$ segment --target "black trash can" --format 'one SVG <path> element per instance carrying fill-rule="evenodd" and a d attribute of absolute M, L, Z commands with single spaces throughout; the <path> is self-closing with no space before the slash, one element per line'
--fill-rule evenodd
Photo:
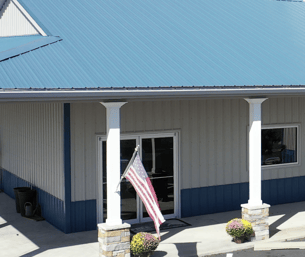
<path fill-rule="evenodd" d="M 35 190 L 20 190 L 18 193 L 19 197 L 19 201 L 21 216 L 25 216 L 25 203 L 29 202 L 32 203 L 33 206 L 35 206 L 34 204 L 36 192 Z"/>
<path fill-rule="evenodd" d="M 16 209 L 17 213 L 20 213 L 20 207 L 19 196 L 18 192 L 20 191 L 24 191 L 31 190 L 31 188 L 29 187 L 17 187 L 15 188 L 14 189 L 15 201 L 16 205 Z"/>

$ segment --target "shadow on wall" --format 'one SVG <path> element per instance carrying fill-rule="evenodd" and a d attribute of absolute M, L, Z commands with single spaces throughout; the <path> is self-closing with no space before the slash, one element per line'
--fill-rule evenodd
<path fill-rule="evenodd" d="M 36 190 L 38 197 L 37 201 L 40 205 L 42 210 L 42 216 L 50 223 L 54 226 L 64 232 L 64 224 L 65 220 L 64 211 L 63 201 L 62 201 L 46 192 L 32 185 L 28 182 L 18 177 L 4 169 L 1 169 L 2 177 L 2 190 L 9 196 L 15 200 L 14 188 L 19 187 L 30 187 Z"/>
<path fill-rule="evenodd" d="M 0 140 L 0 191 L 4 191 L 3 180 L 3 175 L 2 160 L 2 141 Z M 0 127 L 0 139 L 1 137 L 2 133 L 2 129 Z M 1 14 L 0 17 L 1 19 Z"/>
<path fill-rule="evenodd" d="M 65 224 L 66 218 L 65 214 L 64 201 L 63 201 L 48 193 L 41 189 L 34 186 L 28 182 L 3 169 L 2 170 L 2 190 L 8 195 L 15 200 L 15 197 L 13 189 L 16 187 L 30 187 L 37 191 L 38 198 L 37 202 L 40 204 L 42 211 L 42 216 L 50 223 L 54 226 L 62 231 L 65 231 Z M 71 233 L 77 232 L 93 230 L 97 230 L 96 221 L 96 200 L 89 200 L 83 201 L 71 202 Z"/>
<path fill-rule="evenodd" d="M 4 191 L 3 190 L 3 172 L 1 167 L 0 169 L 0 192 Z"/>
<path fill-rule="evenodd" d="M 10 249 L 9 253 L 5 254 L 5 251 L 1 252 L 0 256 L 7 257 L 12 256 L 29 257 L 39 255 L 40 253 L 47 252 L 50 250 L 54 250 L 53 256 L 57 256 L 63 253 L 63 256 L 72 256 L 71 252 L 77 251 L 81 253 L 75 256 L 84 256 L 87 254 L 83 251 L 89 251 L 90 256 L 96 256 L 98 253 L 98 246 L 94 247 L 94 244 L 92 247 L 81 247 L 86 244 L 97 243 L 97 231 L 91 231 L 78 233 L 66 234 L 57 229 L 45 221 L 41 221 L 37 222 L 23 217 L 18 213 L 16 212 L 16 208 L 14 200 L 4 193 L 0 193 L 0 220 L 2 224 L 0 222 L 0 233 L 4 234 L 5 238 L 5 233 L 10 234 L 6 243 L 0 247 L 2 249 Z M 14 249 L 11 247 L 15 244 L 21 246 Z"/>
<path fill-rule="evenodd" d="M 1 139 L 0 142 L 0 192 L 3 191 L 3 176 L 2 161 L 2 150 Z M 1 127 L 0 129 L 0 137 L 1 135 Z M 1 19 L 1 15 L 0 17 Z"/>

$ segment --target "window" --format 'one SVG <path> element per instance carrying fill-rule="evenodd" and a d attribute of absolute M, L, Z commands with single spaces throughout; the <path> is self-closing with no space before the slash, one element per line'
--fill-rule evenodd
<path fill-rule="evenodd" d="M 263 127 L 261 132 L 262 140 L 262 166 L 272 165 L 287 164 L 298 164 L 298 129 L 299 129 L 297 125 L 293 126 L 286 126 L 278 127 L 280 126 L 267 127 Z"/>

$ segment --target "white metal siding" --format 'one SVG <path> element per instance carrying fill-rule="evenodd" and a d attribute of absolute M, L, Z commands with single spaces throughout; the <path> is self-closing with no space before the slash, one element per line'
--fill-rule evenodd
<path fill-rule="evenodd" d="M 121 129 L 122 133 L 150 131 L 180 130 L 180 148 L 180 169 L 182 189 L 246 182 L 248 181 L 247 154 L 248 104 L 244 99 L 218 99 L 213 100 L 135 102 L 125 104 L 121 110 Z M 105 121 L 105 108 L 100 104 L 71 104 L 72 136 L 72 201 L 95 199 L 96 195 L 96 139 L 95 134 L 104 134 L 106 126 Z M 304 102 L 305 98 L 285 98 L 281 99 L 269 99 L 262 104 L 263 124 L 300 123 L 302 132 L 304 131 L 303 124 L 305 124 Z M 271 179 L 305 175 L 303 161 L 301 166 L 293 168 L 282 168 L 263 171 L 262 179 Z M 302 145 L 305 145 L 305 136 L 302 136 Z M 302 159 L 305 159 L 305 150 L 302 150 Z"/>
<path fill-rule="evenodd" d="M 58 198 L 64 201 L 64 171 L 63 148 L 63 105 L 50 103 L 46 104 L 36 103 L 20 103 L 16 104 L 0 104 L 0 133 L 1 155 L 1 166 L 10 172 Z"/>
<path fill-rule="evenodd" d="M 34 35 L 39 34 L 35 28 L 33 26 L 24 16 L 14 4 L 14 3 L 9 0 L 7 0 L 3 7 L 0 11 L 0 37 L 22 36 L 25 35 Z"/>
<path fill-rule="evenodd" d="M 71 195 L 72 201 L 76 201 L 94 199 L 96 198 L 97 174 L 96 173 L 96 148 L 97 144 L 96 139 L 96 134 L 105 134 L 105 120 L 106 114 L 104 106 L 98 103 L 94 104 L 87 103 L 89 104 L 71 104 L 71 178 L 71 184 L 72 190 Z"/>

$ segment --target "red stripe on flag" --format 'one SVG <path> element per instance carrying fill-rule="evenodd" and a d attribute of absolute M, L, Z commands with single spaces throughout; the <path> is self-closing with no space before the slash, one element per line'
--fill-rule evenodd
<path fill-rule="evenodd" d="M 155 191 L 152 185 L 151 181 L 149 177 L 148 178 L 147 176 L 146 181 L 153 196 L 153 197 L 159 208 L 159 210 L 161 210 L 159 204 Z"/>
<path fill-rule="evenodd" d="M 142 195 L 142 197 L 141 198 L 145 206 L 147 211 L 150 215 L 148 216 L 155 216 L 153 217 L 155 218 L 151 217 L 153 220 L 157 220 L 159 224 L 163 224 L 162 223 L 157 214 L 152 203 L 156 203 L 154 199 L 150 197 L 145 194 L 145 186 L 142 180 L 138 178 L 136 173 L 131 167 L 130 169 L 131 173 L 129 172 L 127 176 L 127 177 L 134 186 L 136 190 L 137 189 L 141 191 L 138 193 Z M 149 210 L 151 209 L 153 213 Z M 133 184 L 136 183 L 135 185 Z M 158 204 L 157 206 L 159 207 Z M 149 208 L 150 207 L 150 209 Z"/>
<path fill-rule="evenodd" d="M 136 191 L 137 191 L 143 202 L 149 215 L 152 219 L 154 221 L 154 225 L 160 240 L 160 232 L 159 227 L 163 222 L 159 219 L 157 214 L 153 207 L 150 203 L 147 197 L 143 191 L 143 188 L 145 191 L 145 188 L 143 186 L 142 180 L 138 178 L 136 172 L 132 169 L 130 169 L 130 171 L 126 177 L 128 178 L 133 185 Z M 148 203 L 151 208 L 153 212 L 153 214 L 150 210 L 150 208 L 148 208 Z"/>
<path fill-rule="evenodd" d="M 157 213 L 159 221 L 160 219 L 161 224 L 165 221 L 160 210 L 159 204 L 153 187 L 151 183 L 149 179 L 148 180 L 150 183 L 147 183 L 147 181 L 145 178 L 143 180 L 142 176 L 139 175 L 136 169 L 132 166 L 131 165 L 131 169 L 133 173 L 142 184 L 143 188 L 144 188 L 144 192 L 146 192 L 147 193 L 149 197 L 152 201 L 158 208 Z M 161 215 L 161 220 L 160 218 Z"/>

